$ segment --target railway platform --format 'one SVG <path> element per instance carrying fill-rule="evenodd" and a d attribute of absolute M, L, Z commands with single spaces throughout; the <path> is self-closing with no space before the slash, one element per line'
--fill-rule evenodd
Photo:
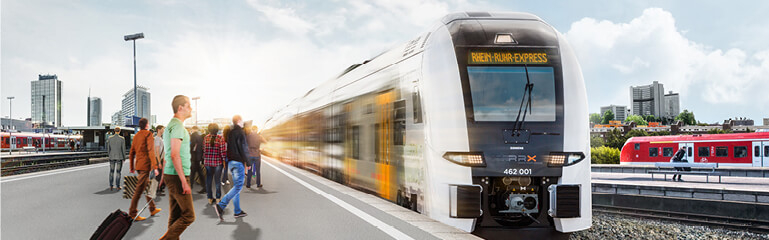
<path fill-rule="evenodd" d="M 225 211 L 225 220 L 220 223 L 213 207 L 207 204 L 206 194 L 196 194 L 202 188 L 196 183 L 192 189 L 196 219 L 182 235 L 182 239 L 479 239 L 472 235 L 371 195 L 363 193 L 263 156 L 261 171 L 264 188 L 245 189 L 241 192 L 241 208 L 249 214 L 243 218 L 234 218 L 232 203 Z M 23 174 L 0 178 L 2 189 L 2 207 L 0 239 L 48 239 L 52 238 L 85 239 L 91 235 L 105 217 L 116 209 L 127 210 L 131 199 L 122 199 L 122 192 L 110 191 L 107 178 L 109 167 L 107 162 L 34 173 Z M 151 218 L 148 211 L 141 213 L 147 220 L 135 222 L 126 235 L 124 239 L 158 239 L 167 230 L 168 210 L 168 194 L 156 198 L 157 206 L 164 210 Z M 123 166 L 122 176 L 130 175 L 127 166 Z M 226 185 L 223 194 L 230 188 Z M 142 198 L 140 205 L 145 203 Z"/>

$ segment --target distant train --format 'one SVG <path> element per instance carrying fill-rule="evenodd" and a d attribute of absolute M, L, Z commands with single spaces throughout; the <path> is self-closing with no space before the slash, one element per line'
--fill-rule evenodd
<path fill-rule="evenodd" d="M 81 140 L 82 136 L 78 135 L 43 134 L 37 133 L 25 133 L 27 132 L 16 133 L 0 132 L 0 145 L 2 149 L 6 151 L 10 149 L 15 150 L 19 150 L 25 147 L 33 147 L 42 149 L 45 139 L 45 149 L 55 150 L 60 149 L 70 149 L 68 144 L 70 140 L 77 142 Z"/>
<path fill-rule="evenodd" d="M 628 139 L 621 151 L 620 163 L 627 165 L 635 164 L 642 165 L 652 164 L 656 162 L 668 162 L 682 146 L 686 149 L 686 154 L 684 159 L 690 162 L 716 163 L 720 166 L 761 167 L 769 167 L 769 132 L 756 132 L 754 133 L 716 134 L 692 135 L 656 136 L 648 137 L 635 137 Z"/>
<path fill-rule="evenodd" d="M 491 232 L 520 236 L 531 234 L 531 239 L 552 238 L 548 235 L 585 230 L 591 226 L 590 154 L 586 91 L 577 58 L 561 34 L 538 17 L 524 13 L 450 13 L 427 32 L 370 60 L 351 66 L 340 75 L 311 90 L 274 114 L 266 123 L 262 134 L 270 140 L 264 147 L 266 154 L 315 172 L 325 177 L 378 196 L 457 228 L 483 236 Z"/>

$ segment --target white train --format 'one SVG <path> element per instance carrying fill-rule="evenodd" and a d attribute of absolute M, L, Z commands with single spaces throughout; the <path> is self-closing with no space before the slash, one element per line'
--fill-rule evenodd
<path fill-rule="evenodd" d="M 263 135 L 271 140 L 264 148 L 266 154 L 316 172 L 328 178 L 361 190 L 372 193 L 449 225 L 485 237 L 500 235 L 533 236 L 537 238 L 569 235 L 565 233 L 588 229 L 591 225 L 590 151 L 586 91 L 580 67 L 572 50 L 561 34 L 538 17 L 527 13 L 463 13 L 448 14 L 426 33 L 360 64 L 356 64 L 295 100 L 273 115 L 265 124 Z"/>

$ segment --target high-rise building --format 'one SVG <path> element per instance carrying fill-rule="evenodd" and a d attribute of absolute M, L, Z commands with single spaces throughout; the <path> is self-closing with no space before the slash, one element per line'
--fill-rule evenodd
<path fill-rule="evenodd" d="M 149 92 L 147 87 L 141 86 L 137 86 L 136 91 L 136 96 L 139 100 L 137 106 L 138 110 L 135 115 L 134 109 L 134 90 L 133 88 L 128 91 L 123 95 L 121 115 L 125 118 L 136 115 L 137 117 L 151 119 L 151 109 L 150 105 L 151 101 L 151 96 Z"/>
<path fill-rule="evenodd" d="M 763 118 L 763 125 L 765 126 L 769 126 L 769 118 Z"/>
<path fill-rule="evenodd" d="M 61 120 L 61 82 L 56 75 L 39 75 L 38 81 L 31 81 L 31 105 L 32 119 L 33 123 L 48 126 L 60 127 L 62 125 Z"/>
<path fill-rule="evenodd" d="M 677 93 L 673 93 L 672 91 L 668 91 L 670 92 L 664 96 L 665 102 L 666 108 L 665 106 L 666 111 L 665 112 L 666 116 L 671 117 L 675 117 L 679 115 L 680 113 L 680 105 L 679 94 Z"/>
<path fill-rule="evenodd" d="M 609 106 L 605 106 L 600 108 L 601 113 L 598 113 L 602 116 L 606 111 L 610 110 L 613 112 L 614 116 L 614 120 L 623 121 L 627 118 L 627 110 L 626 106 L 611 105 Z"/>
<path fill-rule="evenodd" d="M 87 114 L 88 112 L 87 121 L 87 126 L 101 126 L 102 122 L 102 108 L 101 99 L 98 97 L 89 97 L 88 100 L 88 105 Z"/>
<path fill-rule="evenodd" d="M 664 86 L 656 81 L 655 80 L 652 84 L 643 86 L 630 86 L 631 113 L 635 115 L 645 116 L 650 115 L 662 118 L 663 117 L 670 117 L 672 112 L 679 112 L 678 99 L 678 94 L 676 93 L 664 94 Z M 675 102 L 675 106 L 672 108 L 667 108 L 667 101 L 669 100 Z M 666 96 L 671 96 L 667 98 Z"/>
<path fill-rule="evenodd" d="M 123 111 L 118 111 L 114 113 L 113 112 L 111 119 L 112 125 L 117 126 L 124 126 L 124 121 L 122 113 L 121 112 Z"/>

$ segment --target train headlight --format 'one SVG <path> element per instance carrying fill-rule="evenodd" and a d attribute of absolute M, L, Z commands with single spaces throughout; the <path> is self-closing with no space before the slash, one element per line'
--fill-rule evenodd
<path fill-rule="evenodd" d="M 475 167 L 482 166 L 486 166 L 484 157 L 482 153 L 474 152 L 446 152 L 443 156 L 443 158 L 450 161 L 460 165 L 467 166 Z"/>
<path fill-rule="evenodd" d="M 562 153 L 550 153 L 547 159 L 548 165 L 550 167 L 556 167 L 567 166 L 575 164 L 583 160 L 585 157 L 584 153 L 580 152 L 566 152 Z"/>

